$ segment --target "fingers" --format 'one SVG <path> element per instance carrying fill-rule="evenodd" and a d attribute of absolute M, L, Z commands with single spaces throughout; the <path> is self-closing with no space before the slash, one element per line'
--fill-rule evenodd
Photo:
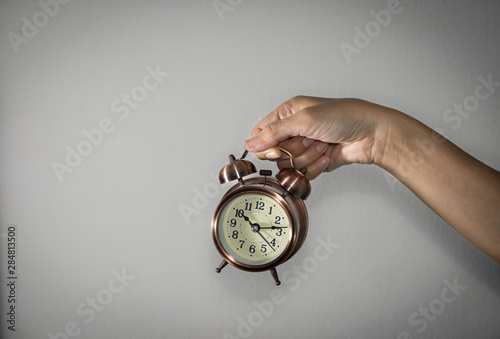
<path fill-rule="evenodd" d="M 293 156 L 293 161 L 295 168 L 299 169 L 306 168 L 312 164 L 320 158 L 324 154 L 328 147 L 328 144 L 318 141 L 307 139 L 303 139 L 303 151 L 299 152 L 291 152 Z M 288 158 L 284 159 L 280 159 L 278 162 L 278 168 L 290 167 L 290 162 Z M 308 146 L 307 148 L 304 146 Z"/>
<path fill-rule="evenodd" d="M 295 157 L 301 154 L 309 148 L 314 142 L 314 140 L 309 139 L 301 137 L 295 137 L 288 139 L 281 142 L 276 146 L 282 148 L 289 152 Z M 283 159 L 287 158 L 289 157 L 285 154 L 281 154 Z"/>
<path fill-rule="evenodd" d="M 305 176 L 310 180 L 312 180 L 319 176 L 322 173 L 327 169 L 330 163 L 330 159 L 326 156 L 322 156 L 312 164 L 306 167 L 307 171 Z"/>
<path fill-rule="evenodd" d="M 288 158 L 288 156 L 280 151 L 279 148 L 282 148 L 292 153 L 294 157 L 301 154 L 314 143 L 314 140 L 309 139 L 301 137 L 294 137 L 289 139 L 288 139 L 281 142 L 275 147 L 270 148 L 262 152 L 255 153 L 260 159 L 265 160 L 276 160 L 280 161 Z"/>
<path fill-rule="evenodd" d="M 299 136 L 301 131 L 306 127 L 299 122 L 304 118 L 295 114 L 306 108 L 318 105 L 333 100 L 329 98 L 298 96 L 285 102 L 261 120 L 254 128 L 251 133 L 252 138 L 248 139 L 245 143 L 246 149 L 254 153 L 263 152 L 267 149 L 274 146 L 279 142 L 295 136 Z M 261 154 L 260 158 L 266 158 L 266 154 Z"/>
<path fill-rule="evenodd" d="M 270 113 L 259 122 L 252 131 L 251 134 L 252 137 L 256 135 L 261 132 L 264 127 L 273 122 L 281 120 L 294 114 L 296 111 L 294 110 L 296 105 L 293 106 L 292 99 L 282 104 L 277 108 Z"/>
<path fill-rule="evenodd" d="M 326 155 L 328 157 L 330 161 L 328 167 L 323 171 L 328 172 L 330 172 L 342 166 L 349 164 L 348 162 L 344 161 L 342 153 L 343 144 L 330 144 L 325 153 L 325 157 Z"/>
<path fill-rule="evenodd" d="M 259 158 L 263 160 L 274 160 L 278 159 L 282 156 L 282 152 L 277 147 L 273 147 L 261 152 L 256 152 L 255 155 Z"/>
<path fill-rule="evenodd" d="M 293 158 L 294 167 L 298 169 L 306 169 L 306 177 L 310 180 L 314 179 L 327 169 L 330 164 L 330 158 L 324 155 L 331 150 L 333 146 L 329 144 L 302 137 L 295 137 L 279 143 L 278 146 L 290 152 Z M 260 153 L 255 153 L 262 159 L 273 160 L 277 160 L 277 164 L 279 169 L 291 167 L 290 159 L 287 154 L 281 152 L 275 147 L 272 148 Z M 275 157 L 270 155 L 271 152 L 281 153 L 281 156 Z"/>
<path fill-rule="evenodd" d="M 312 121 L 305 112 L 306 108 L 315 106 L 333 100 L 328 98 L 305 97 L 300 96 L 290 99 L 281 105 L 259 122 L 251 132 L 251 138 L 245 141 L 245 148 L 249 151 L 253 152 L 261 159 L 278 160 L 278 168 L 290 167 L 290 161 L 287 156 L 280 151 L 277 147 L 285 149 L 291 153 L 293 157 L 294 165 L 297 169 L 307 169 L 306 176 L 310 181 L 326 170 L 330 164 L 330 158 L 324 155 L 327 150 L 331 148 L 329 144 L 304 137 Z M 303 114 L 298 114 L 302 111 Z"/>
<path fill-rule="evenodd" d="M 294 167 L 300 170 L 306 168 L 306 177 L 310 180 L 314 179 L 327 169 L 327 168 L 330 163 L 330 159 L 323 155 L 329 146 L 329 144 L 309 139 L 303 139 L 303 146 L 310 146 L 299 154 L 293 157 Z M 291 166 L 289 159 L 283 159 L 277 162 L 279 169 Z"/>
<path fill-rule="evenodd" d="M 316 97 L 302 96 L 297 96 L 290 99 L 283 103 L 261 120 L 255 127 L 252 131 L 251 134 L 252 137 L 256 135 L 262 131 L 267 125 L 273 122 L 281 120 L 291 116 L 303 109 L 309 107 L 324 103 L 333 99 L 327 98 Z"/>
<path fill-rule="evenodd" d="M 267 149 L 275 146 L 282 141 L 293 137 L 300 136 L 300 131 L 307 126 L 302 125 L 300 121 L 300 115 L 296 114 L 284 119 L 275 121 L 268 124 L 257 134 L 251 138 L 245 141 L 245 146 L 248 151 L 253 152 L 262 152 Z"/>

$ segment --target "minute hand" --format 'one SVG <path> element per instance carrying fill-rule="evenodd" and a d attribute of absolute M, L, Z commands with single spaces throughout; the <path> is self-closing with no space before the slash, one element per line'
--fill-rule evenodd
<path fill-rule="evenodd" d="M 276 251 L 274 248 L 263 235 L 259 232 L 257 232 L 262 238 L 273 250 L 274 251 Z"/>

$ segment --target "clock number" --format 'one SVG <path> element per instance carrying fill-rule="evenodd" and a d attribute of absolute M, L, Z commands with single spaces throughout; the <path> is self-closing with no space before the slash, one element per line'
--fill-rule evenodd
<path fill-rule="evenodd" d="M 278 228 L 276 234 L 276 236 L 281 236 L 282 234 L 282 228 Z"/>
<path fill-rule="evenodd" d="M 246 202 L 245 209 L 245 210 L 250 211 L 251 211 L 252 207 L 252 203 L 250 203 Z"/>
<path fill-rule="evenodd" d="M 234 230 L 232 234 L 232 238 L 235 239 L 239 238 L 238 237 L 238 231 L 236 230 Z"/>
<path fill-rule="evenodd" d="M 272 207 L 273 206 L 269 207 L 269 214 L 272 214 Z"/>
<path fill-rule="evenodd" d="M 239 240 L 240 244 L 240 249 L 244 246 L 242 245 L 246 242 L 243 240 Z"/>
<path fill-rule="evenodd" d="M 235 219 L 231 219 L 230 224 L 231 227 L 235 227 L 236 225 L 236 220 Z"/>
<path fill-rule="evenodd" d="M 274 239 L 269 243 L 273 246 L 276 246 L 276 239 Z"/>
<path fill-rule="evenodd" d="M 262 244 L 261 247 L 261 252 L 264 253 L 267 251 L 266 244 Z"/>
<path fill-rule="evenodd" d="M 249 252 L 251 253 L 255 253 L 256 247 L 255 249 L 255 245 L 251 245 L 249 248 Z"/>
<path fill-rule="evenodd" d="M 260 210 L 264 210 L 265 204 L 263 201 L 257 201 L 256 204 L 256 209 Z"/>
<path fill-rule="evenodd" d="M 280 224 L 281 218 L 280 216 L 276 216 L 275 219 L 275 224 Z"/>
<path fill-rule="evenodd" d="M 244 211 L 241 209 L 236 209 L 236 212 L 235 217 L 240 217 L 240 218 L 244 216 Z"/>

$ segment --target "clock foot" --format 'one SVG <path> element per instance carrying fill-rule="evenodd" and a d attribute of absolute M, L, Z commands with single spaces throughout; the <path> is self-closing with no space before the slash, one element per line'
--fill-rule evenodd
<path fill-rule="evenodd" d="M 275 285 L 279 286 L 281 283 L 278 277 L 278 276 L 277 272 L 275 268 L 271 268 L 273 269 L 270 269 L 271 274 L 275 281 Z"/>
<path fill-rule="evenodd" d="M 228 263 L 227 261 L 223 260 L 221 264 L 220 263 L 219 267 L 216 268 L 216 272 L 218 273 L 222 272 L 221 271 Z"/>

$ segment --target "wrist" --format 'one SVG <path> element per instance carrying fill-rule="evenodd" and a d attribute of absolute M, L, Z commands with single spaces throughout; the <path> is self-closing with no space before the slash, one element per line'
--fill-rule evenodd
<path fill-rule="evenodd" d="M 427 126 L 415 119 L 399 111 L 389 108 L 380 113 L 379 122 L 375 133 L 374 152 L 374 164 L 375 164 L 388 171 L 401 180 L 405 181 L 410 174 L 425 164 L 435 152 L 437 145 L 442 143 L 445 139 L 439 134 Z"/>
<path fill-rule="evenodd" d="M 401 132 L 403 123 L 402 125 L 401 119 L 404 114 L 398 111 L 384 107 L 376 112 L 377 120 L 377 124 L 374 133 L 374 142 L 372 150 L 373 163 L 382 168 L 391 172 L 393 168 L 397 167 L 396 161 L 399 157 L 398 154 L 401 154 L 401 147 L 403 143 L 403 139 L 404 133 Z"/>

